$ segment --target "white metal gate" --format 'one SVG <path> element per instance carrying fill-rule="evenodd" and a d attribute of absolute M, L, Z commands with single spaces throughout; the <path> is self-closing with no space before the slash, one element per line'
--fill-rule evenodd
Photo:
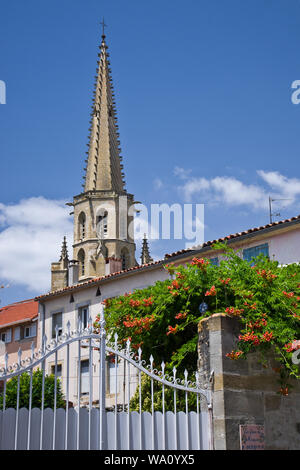
<path fill-rule="evenodd" d="M 69 450 L 73 449 L 122 450 L 189 450 L 212 449 L 212 393 L 209 385 L 204 389 L 200 387 L 197 371 L 194 382 L 189 381 L 187 370 L 183 380 L 177 378 L 175 367 L 171 376 L 165 374 L 165 365 L 163 361 L 159 372 L 155 366 L 151 355 L 148 366 L 142 358 L 142 350 L 132 351 L 129 340 L 124 350 L 120 345 L 116 334 L 113 345 L 106 340 L 104 309 L 102 310 L 99 332 L 94 330 L 91 318 L 87 328 L 83 330 L 80 322 L 74 332 L 68 322 L 66 332 L 60 335 L 57 327 L 56 337 L 47 345 L 47 338 L 43 337 L 43 347 L 35 353 L 32 345 L 31 357 L 23 360 L 21 349 L 18 354 L 18 364 L 8 365 L 9 357 L 5 355 L 5 366 L 0 369 L 0 380 L 3 384 L 3 405 L 0 411 L 0 449 L 62 449 Z M 57 407 L 57 384 L 58 354 L 61 349 L 66 349 L 67 373 L 65 383 L 65 409 Z M 78 364 L 76 377 L 77 383 L 77 406 L 69 408 L 70 379 L 70 348 L 73 343 L 77 344 Z M 53 408 L 45 408 L 45 387 L 46 365 L 50 358 L 54 359 L 54 393 Z M 106 383 L 107 377 L 106 360 L 107 356 L 113 359 L 115 365 L 111 367 L 112 385 L 115 389 L 114 405 L 109 410 L 106 405 Z M 41 404 L 40 408 L 33 408 L 33 371 L 41 367 L 42 377 Z M 20 376 L 25 373 L 30 375 L 28 408 L 20 408 Z M 118 363 L 127 364 L 125 395 L 121 404 L 118 398 Z M 17 376 L 16 404 L 15 408 L 6 408 L 6 391 L 9 380 Z M 150 389 L 150 411 L 143 411 L 142 374 L 148 377 Z M 89 359 L 88 369 L 82 376 L 81 355 L 83 348 L 88 349 Z M 154 387 L 161 386 L 161 410 L 155 411 L 155 394 Z M 136 371 L 138 390 L 130 390 L 130 368 Z M 132 411 L 129 406 L 134 391 L 138 397 L 138 411 Z M 184 394 L 184 411 L 177 411 L 177 393 Z M 166 391 L 171 388 L 173 397 L 172 408 L 165 400 Z M 99 363 L 99 373 L 96 379 L 96 391 L 93 362 L 96 356 Z M 83 408 L 81 401 L 83 389 L 88 391 L 88 404 Z M 192 395 L 197 398 L 194 411 L 189 411 L 189 397 Z M 96 392 L 98 400 L 92 400 Z M 200 399 L 202 403 L 200 412 Z"/>

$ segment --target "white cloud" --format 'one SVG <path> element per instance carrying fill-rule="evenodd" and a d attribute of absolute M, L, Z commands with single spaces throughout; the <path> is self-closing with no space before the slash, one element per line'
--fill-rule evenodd
<path fill-rule="evenodd" d="M 178 189 L 183 192 L 185 202 L 191 202 L 193 198 L 194 195 L 198 194 L 202 194 L 206 191 L 210 189 L 210 183 L 207 179 L 203 178 L 192 178 L 188 180 L 187 180 L 185 184 Z"/>
<path fill-rule="evenodd" d="M 69 215 L 69 209 L 65 205 L 65 201 L 48 200 L 42 197 L 36 197 L 22 200 L 18 203 L 9 205 L 0 204 L 0 223 L 2 227 L 0 234 L 0 279 L 9 281 L 11 285 L 18 284 L 26 287 L 33 292 L 41 293 L 50 289 L 50 263 L 58 260 L 63 236 L 66 234 L 70 249 L 73 236 L 73 230 L 72 221 Z"/>
<path fill-rule="evenodd" d="M 247 185 L 233 177 L 216 177 L 211 180 L 210 185 L 213 196 L 219 201 L 224 203 L 229 206 L 250 205 L 256 208 L 260 208 L 263 206 L 267 206 L 267 194 L 263 188 L 253 185 Z"/>
<path fill-rule="evenodd" d="M 160 178 L 156 178 L 153 182 L 154 188 L 156 190 L 158 190 L 162 188 L 163 187 L 163 183 L 161 179 Z"/>
<path fill-rule="evenodd" d="M 267 208 L 269 195 L 275 199 L 287 199 L 278 203 L 278 206 L 289 206 L 296 202 L 296 196 L 300 195 L 300 180 L 295 178 L 288 178 L 275 171 L 271 172 L 267 172 L 262 170 L 257 171 L 258 176 L 263 180 L 262 184 L 247 184 L 235 177 L 219 176 L 209 179 L 201 177 L 197 177 L 187 178 L 186 175 L 190 172 L 183 169 L 176 168 L 176 173 L 179 178 L 184 180 L 184 184 L 178 188 L 186 202 L 194 201 L 195 197 L 201 198 L 200 202 L 204 202 L 210 204 L 223 204 L 229 207 L 248 206 L 254 210 Z"/>
<path fill-rule="evenodd" d="M 288 198 L 291 200 L 288 204 L 292 204 L 300 193 L 300 180 L 296 178 L 288 178 L 275 171 L 271 172 L 266 172 L 260 169 L 257 173 L 270 187 L 276 191 L 278 191 L 281 197 Z"/>
<path fill-rule="evenodd" d="M 68 209 L 65 205 L 65 201 L 48 200 L 42 197 L 35 197 L 22 200 L 17 204 L 8 205 L 0 204 L 0 215 L 2 224 L 13 225 L 24 225 L 34 227 L 34 226 L 43 227 L 53 227 L 54 225 L 58 228 L 65 227 L 66 219 L 66 215 L 68 215 Z"/>
<path fill-rule="evenodd" d="M 0 283 L 9 282 L 10 286 L 19 285 L 23 286 L 35 294 L 44 293 L 50 289 L 51 275 L 51 262 L 58 261 L 63 237 L 67 237 L 70 258 L 72 257 L 73 221 L 69 215 L 70 209 L 64 205 L 66 201 L 50 200 L 40 197 L 36 197 L 22 200 L 15 204 L 4 205 L 0 203 Z M 158 239 L 158 235 L 148 221 L 147 214 L 142 212 L 135 220 L 135 237 L 137 244 L 137 256 L 139 260 L 144 232 L 150 239 L 150 234 L 154 233 Z"/>
<path fill-rule="evenodd" d="M 179 177 L 179 178 L 184 180 L 188 178 L 192 170 L 190 169 L 184 169 L 180 167 L 176 166 L 174 169 L 174 175 Z"/>

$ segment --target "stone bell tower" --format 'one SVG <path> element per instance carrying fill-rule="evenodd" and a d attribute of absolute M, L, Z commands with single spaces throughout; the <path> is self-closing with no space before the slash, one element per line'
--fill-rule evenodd
<path fill-rule="evenodd" d="M 74 221 L 74 231 L 73 260 L 78 261 L 79 267 L 79 282 L 126 269 L 136 265 L 133 227 L 134 211 L 134 197 L 126 191 L 125 186 L 116 112 L 108 49 L 103 28 L 102 38 L 97 69 L 90 124 L 90 131 L 83 187 L 83 191 L 73 198 L 73 202 L 68 205 L 73 207 Z M 60 287 L 55 283 L 56 289 Z"/>

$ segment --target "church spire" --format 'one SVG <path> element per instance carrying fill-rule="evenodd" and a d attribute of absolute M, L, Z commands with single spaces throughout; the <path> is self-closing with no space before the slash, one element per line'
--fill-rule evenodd
<path fill-rule="evenodd" d="M 134 237 L 130 229 L 133 225 L 134 213 L 131 209 L 134 205 L 134 196 L 126 191 L 124 184 L 120 153 L 118 128 L 108 53 L 103 21 L 103 28 L 93 101 L 90 133 L 85 172 L 85 181 L 83 192 L 73 197 L 74 232 L 73 257 L 79 264 L 79 283 L 87 280 L 120 271 L 122 267 L 126 269 L 136 266 Z"/>
<path fill-rule="evenodd" d="M 103 31 L 98 64 L 95 87 L 91 118 L 91 123 L 88 148 L 88 157 L 86 161 L 84 192 L 93 191 L 113 190 L 117 192 L 125 192 L 122 168 L 121 162 L 122 158 L 120 155 L 119 138 L 117 120 L 109 59 L 108 47 L 106 43 L 104 31 L 105 24 L 103 19 L 102 25 Z"/>
<path fill-rule="evenodd" d="M 64 236 L 63 243 L 62 242 L 62 247 L 60 259 L 59 261 L 63 263 L 65 265 L 67 265 L 63 267 L 67 267 L 68 265 L 69 258 L 68 257 L 68 252 L 67 247 L 66 236 Z"/>
<path fill-rule="evenodd" d="M 144 234 L 144 236 L 142 248 L 141 263 L 142 265 L 147 264 L 153 262 L 153 260 L 150 255 L 149 251 L 148 242 L 146 236 L 146 234 Z"/>
<path fill-rule="evenodd" d="M 64 237 L 62 245 L 61 254 L 60 258 L 58 262 L 51 263 L 51 291 L 53 291 L 64 288 L 68 286 L 68 276 L 69 260 L 67 246 L 66 237 Z"/>

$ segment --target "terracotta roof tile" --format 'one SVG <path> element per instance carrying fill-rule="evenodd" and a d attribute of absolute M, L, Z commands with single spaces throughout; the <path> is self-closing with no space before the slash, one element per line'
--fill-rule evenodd
<path fill-rule="evenodd" d="M 0 308 L 0 328 L 15 323 L 20 323 L 23 321 L 29 321 L 37 317 L 38 313 L 38 303 L 33 299 L 23 301 L 14 303 Z"/>
<path fill-rule="evenodd" d="M 96 278 L 86 281 L 70 286 L 36 297 L 35 300 L 39 300 L 54 296 L 64 292 L 71 291 L 73 290 L 82 288 L 90 284 L 96 284 L 100 281 L 108 279 L 137 270 L 144 269 L 142 268 L 153 266 L 159 264 L 163 262 L 163 260 L 158 260 L 160 261 L 154 261 L 154 262 L 142 265 L 135 266 L 131 268 L 121 271 L 116 272 L 100 277 Z"/>
<path fill-rule="evenodd" d="M 298 220 L 300 221 L 300 215 L 298 215 L 298 216 L 283 220 L 267 224 L 263 226 L 257 227 L 252 228 L 247 230 L 226 236 L 227 237 L 219 238 L 218 240 L 208 241 L 203 244 L 202 247 L 210 246 L 215 243 L 221 241 L 238 238 L 238 237 L 250 234 L 251 233 L 264 230 L 268 228 L 274 227 L 277 225 L 285 224 Z"/>
<path fill-rule="evenodd" d="M 241 236 L 247 235 L 251 233 L 264 230 L 268 228 L 274 227 L 278 225 L 285 224 L 298 220 L 300 223 L 300 214 L 298 216 L 264 225 L 265 226 L 256 227 L 240 232 L 223 237 L 213 240 L 205 242 L 200 246 L 189 249 L 183 250 L 169 254 L 166 254 L 165 257 L 167 259 L 178 255 L 179 254 L 187 253 L 191 251 L 199 251 L 199 249 L 212 245 L 217 242 L 224 242 L 225 240 L 229 240 L 237 238 Z"/>

